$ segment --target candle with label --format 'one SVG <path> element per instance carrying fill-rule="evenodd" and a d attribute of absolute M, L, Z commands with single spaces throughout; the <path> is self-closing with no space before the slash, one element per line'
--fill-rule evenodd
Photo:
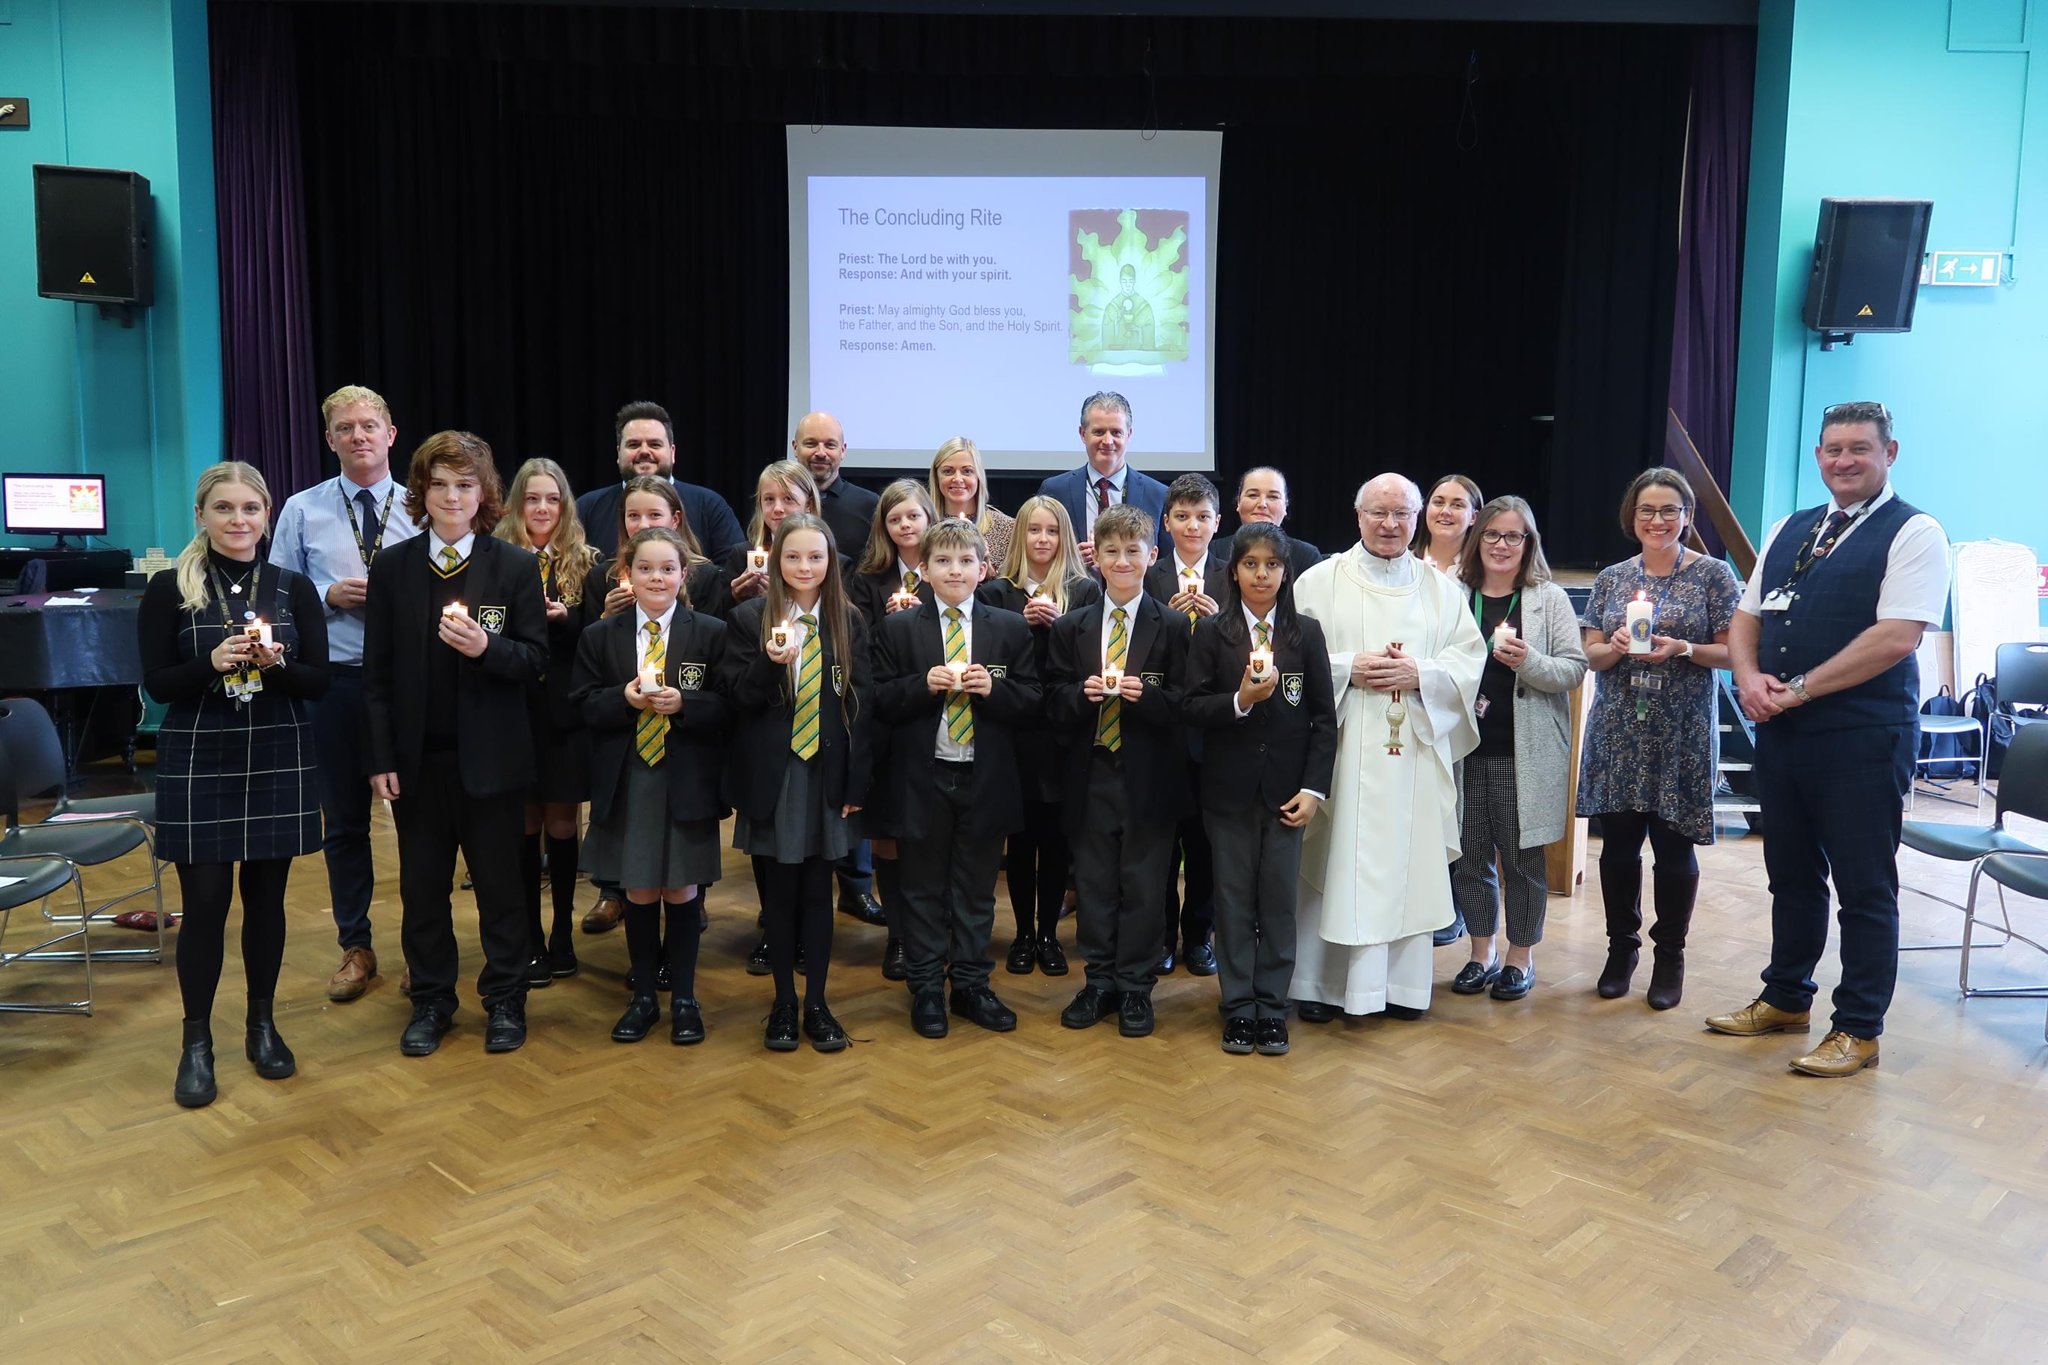
<path fill-rule="evenodd" d="M 1628 652 L 1632 655 L 1649 654 L 1653 648 L 1651 636 L 1656 608 L 1647 600 L 1645 592 L 1639 591 L 1635 599 L 1626 605 L 1625 618 L 1629 642 Z"/>
<path fill-rule="evenodd" d="M 1104 667 L 1101 674 L 1103 690 L 1106 695 L 1116 693 L 1120 688 L 1124 670 L 1119 666 L 1112 663 Z"/>
<path fill-rule="evenodd" d="M 761 574 L 765 573 L 768 567 L 769 553 L 766 547 L 755 547 L 749 549 L 747 556 L 747 566 L 750 572 Z"/>
<path fill-rule="evenodd" d="M 951 675 L 950 690 L 955 691 L 964 691 L 967 664 L 957 662 L 948 665 Z"/>
<path fill-rule="evenodd" d="M 1273 652 L 1270 647 L 1254 647 L 1249 655 L 1250 672 L 1252 679 L 1257 682 L 1264 682 L 1269 675 L 1273 662 Z"/>
<path fill-rule="evenodd" d="M 246 624 L 245 634 L 253 641 L 266 649 L 274 648 L 272 624 L 258 620 Z"/>
<path fill-rule="evenodd" d="M 790 628 L 785 624 L 778 624 L 771 629 L 771 642 L 777 650 L 787 649 L 791 641 Z"/>
<path fill-rule="evenodd" d="M 664 686 L 661 669 L 652 666 L 642 667 L 639 678 L 639 689 L 643 695 L 660 689 Z"/>
<path fill-rule="evenodd" d="M 1506 641 L 1514 639 L 1517 633 L 1513 625 L 1503 620 L 1497 625 L 1492 634 L 1492 647 L 1496 650 L 1500 649 Z"/>
<path fill-rule="evenodd" d="M 890 596 L 888 600 L 890 610 L 895 611 L 905 610 L 916 607 L 920 600 L 915 592 L 898 591 Z"/>

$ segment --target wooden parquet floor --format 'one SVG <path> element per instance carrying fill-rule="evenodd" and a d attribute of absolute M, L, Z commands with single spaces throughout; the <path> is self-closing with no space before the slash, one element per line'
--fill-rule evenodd
<path fill-rule="evenodd" d="M 436 1057 L 404 1059 L 389 821 L 378 830 L 384 976 L 365 1000 L 333 1007 L 322 989 L 336 958 L 318 858 L 297 865 L 279 1019 L 302 1069 L 281 1084 L 258 1080 L 233 1046 L 243 997 L 234 946 L 218 1009 L 221 1099 L 196 1113 L 171 1104 L 180 1008 L 170 966 L 103 965 L 93 1018 L 0 1016 L 0 1361 L 1499 1361 L 2015 1362 L 2048 1359 L 2048 1087 L 2042 1001 L 1957 1000 L 1954 952 L 1907 953 L 1880 1069 L 1832 1083 L 1788 1075 L 1800 1038 L 1718 1039 L 1699 1020 L 1752 997 L 1768 934 L 1758 843 L 1731 839 L 1706 852 L 1685 1005 L 1659 1016 L 1634 996 L 1603 1003 L 1590 990 L 1604 948 L 1596 892 L 1553 899 L 1533 996 L 1513 1005 L 1440 993 L 1426 1021 L 1299 1026 L 1286 1059 L 1221 1054 L 1211 979 L 1167 978 L 1153 1039 L 1061 1030 L 1055 1016 L 1080 979 L 996 977 L 1023 1023 L 1007 1037 L 961 1025 L 939 1043 L 910 1033 L 901 987 L 880 980 L 881 933 L 840 920 L 832 999 L 857 1043 L 847 1054 L 771 1056 L 759 1044 L 769 987 L 740 967 L 751 938 L 751 885 L 736 858 L 716 894 L 700 986 L 711 1037 L 696 1049 L 608 1041 L 623 1000 L 624 936 L 578 937 L 584 974 L 533 995 L 526 1048 L 487 1058 L 473 1001 Z M 1948 939 L 1955 912 L 1907 897 L 1907 941 Z M 1982 974 L 2048 977 L 2048 964 L 2019 948 L 1979 955 Z M 1906 881 L 1956 891 L 1961 880 L 1908 853 Z M 0 985 L 16 996 L 60 970 L 9 968 Z M 1438 952 L 1440 984 L 1463 962 L 1462 946 Z"/>

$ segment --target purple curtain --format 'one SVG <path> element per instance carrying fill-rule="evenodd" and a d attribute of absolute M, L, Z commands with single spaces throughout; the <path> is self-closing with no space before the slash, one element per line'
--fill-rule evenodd
<path fill-rule="evenodd" d="M 1755 67 L 1754 29 L 1701 29 L 1695 37 L 1692 58 L 1692 100 L 1680 238 L 1668 403 L 1691 435 L 1709 470 L 1725 493 L 1730 478 L 1743 241 Z M 1702 522 L 1700 532 L 1718 551 L 1719 547 L 1711 526 Z"/>
<path fill-rule="evenodd" d="M 322 478 L 312 350 L 300 149 L 300 116 L 291 20 L 278 6 L 216 3 L 209 9 L 222 325 L 225 458 L 247 461 L 265 474 L 275 503 Z"/>

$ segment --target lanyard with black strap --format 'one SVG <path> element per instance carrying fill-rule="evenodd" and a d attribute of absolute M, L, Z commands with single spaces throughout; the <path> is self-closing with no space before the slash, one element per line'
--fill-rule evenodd
<path fill-rule="evenodd" d="M 351 530 L 366 572 L 370 567 L 384 540 L 390 511 L 396 490 L 395 482 L 387 491 L 376 525 L 374 538 L 367 542 L 353 501 L 344 490 L 342 494 L 345 510 Z"/>

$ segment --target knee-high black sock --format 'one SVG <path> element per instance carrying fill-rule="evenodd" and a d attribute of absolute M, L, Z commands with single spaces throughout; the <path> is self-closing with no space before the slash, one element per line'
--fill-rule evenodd
<path fill-rule="evenodd" d="M 658 961 L 659 903 L 645 903 L 628 900 L 624 904 L 623 918 L 630 963 L 629 988 L 635 997 L 651 997 L 656 995 L 656 970 Z"/>
<path fill-rule="evenodd" d="M 1016 937 L 1022 939 L 1033 938 L 1035 931 L 1038 873 L 1040 849 L 1033 831 L 1027 829 L 1010 834 L 1005 849 L 1004 872 L 1016 927 Z"/>
<path fill-rule="evenodd" d="M 526 956 L 530 958 L 544 952 L 546 934 L 541 918 L 541 899 L 539 883 L 541 874 L 541 834 L 524 834 L 521 844 L 521 876 L 528 928 L 529 946 Z"/>
<path fill-rule="evenodd" d="M 241 940 L 249 999 L 268 1001 L 274 997 L 280 972 L 286 929 L 284 901 L 291 861 L 281 858 L 244 862 L 239 870 L 243 916 Z"/>
<path fill-rule="evenodd" d="M 547 836 L 546 845 L 552 904 L 552 936 L 567 944 L 575 917 L 575 903 L 579 854 L 579 837 L 574 831 L 566 837 Z"/>
<path fill-rule="evenodd" d="M 830 963 L 833 929 L 832 875 L 830 865 L 822 859 L 811 858 L 801 866 L 799 901 L 806 967 L 804 1002 L 807 1006 L 824 1004 Z M 885 861 L 876 859 L 877 879 Z"/>
<path fill-rule="evenodd" d="M 777 1002 L 796 1003 L 794 960 L 798 935 L 798 891 L 800 879 L 798 869 L 764 856 L 756 856 L 753 861 L 757 885 L 761 894 L 762 924 Z"/>
<path fill-rule="evenodd" d="M 694 977 L 697 966 L 701 937 L 700 914 L 700 896 L 681 903 L 663 901 L 665 925 L 665 951 L 675 1000 L 686 1000 L 694 997 Z"/>
<path fill-rule="evenodd" d="M 1038 844 L 1038 932 L 1041 939 L 1056 939 L 1058 927 L 1064 905 L 1064 896 L 1070 872 L 1071 856 L 1065 833 L 1055 824 L 1043 833 Z"/>
<path fill-rule="evenodd" d="M 209 1021 L 223 964 L 225 925 L 232 895 L 234 866 L 230 863 L 186 864 L 176 864 L 184 917 L 176 942 L 176 965 L 185 1021 Z"/>

